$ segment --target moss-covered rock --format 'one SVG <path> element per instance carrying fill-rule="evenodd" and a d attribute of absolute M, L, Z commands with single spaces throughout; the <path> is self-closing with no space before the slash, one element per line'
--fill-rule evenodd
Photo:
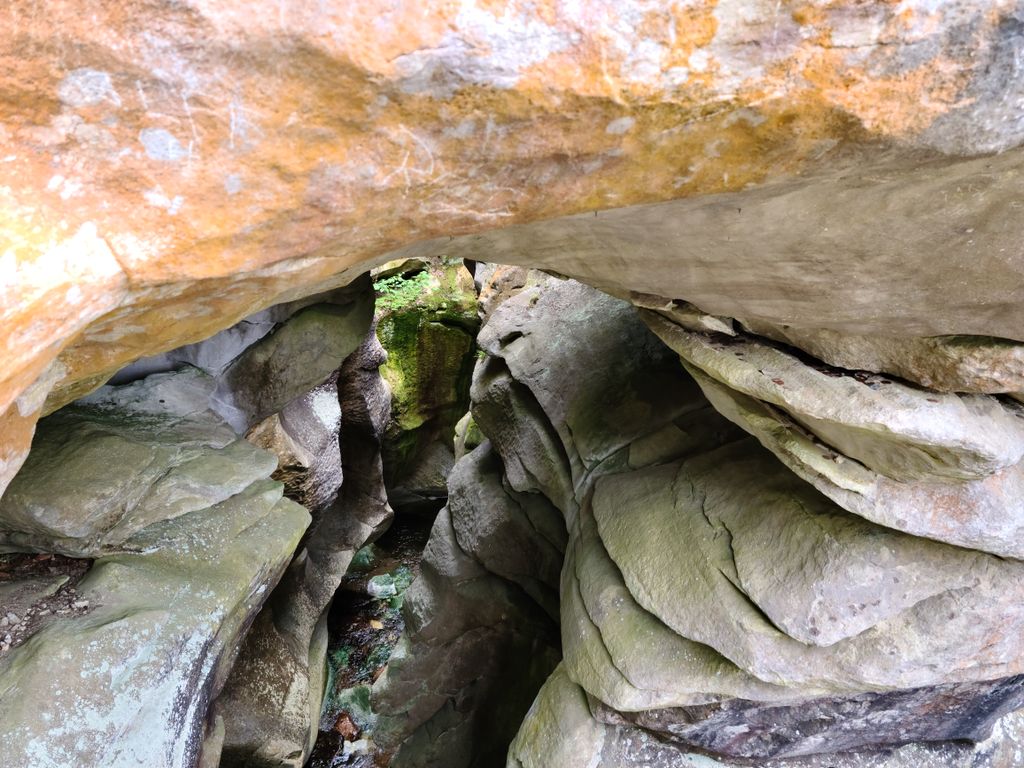
<path fill-rule="evenodd" d="M 425 266 L 415 262 L 407 272 L 384 272 L 390 276 L 377 279 L 378 335 L 389 356 L 381 371 L 392 392 L 392 416 L 386 432 L 383 452 L 386 484 L 393 504 L 406 506 L 446 495 L 445 480 L 454 462 L 453 439 L 456 424 L 468 408 L 470 383 L 476 350 L 475 337 L 478 326 L 476 295 L 471 276 L 459 261 L 440 260 Z"/>

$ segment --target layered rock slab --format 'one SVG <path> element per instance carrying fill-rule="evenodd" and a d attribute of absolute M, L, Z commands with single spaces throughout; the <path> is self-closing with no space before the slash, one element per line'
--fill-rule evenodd
<path fill-rule="evenodd" d="M 546 682 L 509 751 L 507 768 L 586 768 L 590 766 L 606 766 L 648 768 L 739 768 L 753 764 L 747 759 L 734 761 L 666 742 L 664 738 L 625 721 L 605 722 L 595 716 L 586 692 L 572 681 L 561 666 Z M 976 744 L 949 742 L 912 744 L 881 750 L 876 749 L 781 759 L 760 759 L 753 763 L 761 768 L 1012 768 L 1017 765 L 1024 742 L 1024 717 L 1014 712 L 996 724 L 990 737 Z M 747 731 L 736 729 L 741 737 Z"/>
<path fill-rule="evenodd" d="M 274 458 L 243 441 L 233 444 L 233 431 L 203 408 L 210 384 L 196 388 L 196 374 L 170 374 L 140 385 L 102 390 L 89 402 L 63 412 L 57 419 L 72 451 L 94 439 L 103 444 L 114 434 L 130 441 L 139 453 L 187 438 L 205 450 L 195 450 L 189 474 L 179 476 L 191 481 L 200 466 L 204 497 L 181 492 L 193 486 L 182 480 L 152 487 L 131 462 L 70 463 L 80 482 L 66 482 L 60 465 L 45 461 L 28 467 L 19 478 L 35 491 L 39 508 L 63 509 L 114 504 L 138 482 L 164 515 L 142 519 L 116 547 L 103 549 L 77 590 L 90 607 L 84 615 L 50 622 L 0 662 L 0 728 L 9 762 L 46 768 L 73 764 L 181 768 L 197 764 L 205 737 L 207 707 L 223 685 L 241 637 L 284 568 L 310 519 L 306 510 L 282 497 L 282 485 L 268 478 Z M 209 448 L 221 444 L 236 445 L 229 457 Z M 103 498 L 103 479 L 121 494 Z M 166 477 L 177 477 L 171 463 Z"/>
<path fill-rule="evenodd" d="M 1024 344 L 1004 338 L 979 336 L 938 336 L 907 338 L 896 336 L 851 334 L 825 329 L 803 328 L 757 321 L 743 321 L 743 326 L 752 333 L 791 345 L 835 367 L 889 374 L 940 392 L 961 392 L 994 394 L 1024 392 Z"/>
<path fill-rule="evenodd" d="M 665 385 L 645 391 L 629 384 L 644 366 L 642 337 L 602 326 L 601 317 L 628 326 L 630 314 L 567 283 L 523 295 L 528 306 L 502 305 L 480 335 L 489 357 L 479 366 L 474 384 L 474 417 L 515 472 L 508 475 L 518 489 L 547 494 L 566 515 L 569 539 L 562 577 L 563 668 L 568 680 L 582 684 L 585 704 L 637 746 L 630 722 L 684 745 L 669 752 L 672 766 L 694 747 L 748 760 L 900 744 L 908 740 L 984 740 L 1000 716 L 1021 704 L 1014 626 L 1019 625 L 1019 563 L 882 528 L 847 511 L 803 482 L 754 441 L 729 428 L 684 375 L 670 386 L 672 366 L 650 365 L 651 381 L 666 371 Z M 945 407 L 960 420 L 932 426 L 923 416 L 927 396 L 906 388 L 893 398 L 872 389 L 858 401 L 836 395 L 818 420 L 847 430 L 874 464 L 904 478 L 927 477 L 951 484 L 1014 465 L 1020 445 L 1015 413 L 991 398 L 949 398 Z M 537 765 L 570 765 L 576 754 L 570 721 L 551 721 L 548 754 L 519 754 Z M 816 395 L 794 358 L 793 392 L 778 397 L 777 409 Z M 604 765 L 643 764 L 644 750 L 622 748 Z M 593 359 L 609 360 L 616 379 L 581 368 Z M 573 401 L 590 402 L 591 422 L 573 414 Z M 758 393 L 766 396 L 787 380 L 772 374 Z M 900 444 L 890 452 L 873 440 L 871 430 Z M 756 360 L 750 369 L 763 378 L 768 362 Z M 532 731 L 532 713 L 520 734 Z"/>
<path fill-rule="evenodd" d="M 268 477 L 276 467 L 275 457 L 242 441 L 211 408 L 217 382 L 202 372 L 191 368 L 178 373 L 159 374 L 126 386 L 105 388 L 44 421 L 40 429 L 30 461 L 0 503 L 0 542 L 9 548 L 59 552 L 85 558 L 130 549 L 129 539 L 152 524 L 202 509 L 236 495 L 257 480 Z"/>

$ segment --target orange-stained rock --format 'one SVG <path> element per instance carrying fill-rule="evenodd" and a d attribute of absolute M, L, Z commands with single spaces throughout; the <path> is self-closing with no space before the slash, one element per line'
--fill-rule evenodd
<path fill-rule="evenodd" d="M 571 273 L 607 288 L 666 294 L 727 315 L 729 302 L 755 308 L 743 317 L 810 326 L 821 308 L 806 296 L 826 290 L 826 306 L 848 308 L 823 318 L 826 327 L 864 326 L 875 315 L 890 334 L 981 333 L 1024 339 L 1024 328 L 1005 322 L 1018 308 L 1021 266 L 1019 214 L 1010 205 L 1021 184 L 1012 152 L 995 170 L 964 169 L 943 159 L 1011 149 L 1024 141 L 1021 4 L 1009 1 L 900 2 L 735 0 L 581 2 L 226 0 L 7 0 L 0 9 L 0 378 L 1 488 L 29 437 L 32 420 L 13 401 L 59 357 L 63 373 L 46 408 L 72 400 L 136 357 L 199 340 L 270 304 L 342 284 L 403 246 L 489 230 L 611 208 L 726 194 L 722 206 L 755 213 L 772 184 L 826 179 L 816 198 L 829 201 L 829 179 L 866 194 L 858 229 L 899 230 L 875 240 L 800 225 L 800 209 L 749 225 L 738 253 L 757 245 L 757 259 L 735 256 L 729 238 L 689 251 L 678 233 L 713 234 L 724 224 L 685 207 L 665 212 L 676 228 L 661 232 L 647 220 L 604 258 L 596 245 L 553 239 L 548 253 L 503 247 L 504 260 Z M 915 230 L 904 206 L 894 215 L 887 185 L 903 194 L 916 192 L 938 222 L 957 215 L 955 231 Z M 928 313 L 962 270 L 983 270 L 992 277 L 932 323 Z M 880 270 L 904 253 L 909 267 L 887 286 L 884 272 L 860 271 L 881 247 Z M 930 175 L 905 185 L 919 161 L 947 168 L 941 185 Z M 946 246 L 937 257 L 930 242 L 915 253 L 916 234 Z M 921 279 L 929 267 L 950 277 Z M 792 223 L 801 237 L 784 236 Z"/>

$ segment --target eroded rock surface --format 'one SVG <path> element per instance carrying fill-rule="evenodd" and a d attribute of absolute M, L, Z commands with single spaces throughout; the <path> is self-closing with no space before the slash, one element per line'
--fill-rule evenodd
<path fill-rule="evenodd" d="M 425 746 L 438 733 L 458 765 L 483 765 L 464 733 L 474 727 L 483 698 L 469 691 L 463 655 L 493 656 L 474 649 L 466 629 L 425 619 L 433 607 L 452 617 L 452 601 L 478 578 L 500 576 L 545 608 L 548 562 L 564 550 L 558 607 L 563 661 L 531 708 L 509 754 L 510 766 L 732 765 L 754 760 L 777 766 L 888 765 L 982 766 L 1012 760 L 1017 743 L 999 722 L 1023 703 L 1019 645 L 1021 562 L 921 536 L 906 526 L 882 527 L 817 490 L 740 429 L 751 430 L 707 386 L 708 375 L 688 361 L 696 381 L 644 327 L 635 308 L 570 281 L 550 280 L 498 306 L 478 337 L 487 357 L 478 364 L 473 386 L 473 419 L 490 441 L 460 459 L 453 476 L 452 498 L 428 545 L 428 560 L 447 563 L 420 585 L 409 636 L 390 667 L 380 702 L 386 710 L 408 700 L 422 701 L 431 719 L 404 714 L 392 722 L 391 739 L 402 741 L 396 764 L 441 765 L 443 752 Z M 651 301 L 643 317 L 680 352 L 677 331 L 698 347 L 702 363 L 742 390 L 736 394 L 802 425 L 800 434 L 849 434 L 846 446 L 897 484 L 967 485 L 1014 467 L 1023 444 L 1015 408 L 989 396 L 944 394 L 844 375 L 738 333 L 740 327 L 690 308 Z M 554 529 L 530 524 L 529 507 L 494 502 L 502 498 L 548 500 L 561 516 L 559 547 L 548 551 Z M 951 418 L 930 420 L 936 405 Z"/>
<path fill-rule="evenodd" d="M 717 410 L 752 434 L 792 470 L 843 507 L 880 524 L 922 536 L 1017 558 L 1024 556 L 1021 533 L 1024 528 L 1024 463 L 1017 456 L 1024 448 L 1020 435 L 1024 413 L 1014 400 L 987 395 L 932 392 L 888 378 L 807 361 L 749 336 L 743 340 L 717 338 L 689 331 L 661 317 L 644 312 L 645 319 L 680 355 Z M 974 471 L 966 472 L 965 458 L 983 443 L 1003 445 L 1006 451 L 1000 461 L 978 463 Z"/>
<path fill-rule="evenodd" d="M 264 420 L 247 433 L 246 440 L 278 455 L 278 467 L 272 476 L 285 484 L 285 494 L 311 511 L 319 511 L 335 500 L 343 480 L 338 434 L 341 417 L 339 402 L 337 374 L 289 403 L 283 409 Z"/>

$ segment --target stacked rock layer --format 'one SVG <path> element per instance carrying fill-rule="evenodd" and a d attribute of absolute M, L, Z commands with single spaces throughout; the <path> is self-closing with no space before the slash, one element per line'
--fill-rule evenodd
<path fill-rule="evenodd" d="M 676 304 L 638 309 L 574 282 L 552 279 L 505 302 L 494 311 L 478 338 L 486 354 L 474 376 L 472 416 L 488 440 L 455 465 L 450 506 L 440 518 L 427 553 L 432 578 L 416 585 L 407 604 L 412 632 L 377 693 L 390 712 L 395 765 L 439 765 L 422 747 L 432 734 L 444 733 L 451 765 L 484 766 L 502 749 L 504 733 L 479 729 L 486 701 L 516 701 L 509 680 L 524 683 L 561 653 L 561 660 L 529 710 L 507 756 L 514 768 L 641 765 L 954 766 L 1011 765 L 1020 727 L 1012 712 L 1024 704 L 1024 664 L 1018 649 L 1024 619 L 1016 486 L 1024 445 L 1024 410 L 989 379 L 983 389 L 962 378 L 940 391 L 886 375 L 838 368 L 746 330 L 743 324 Z M 530 625 L 512 616 L 551 616 L 557 585 L 560 644 L 524 659 L 522 642 L 486 676 L 453 672 L 466 653 L 503 652 L 481 632 L 525 633 Z M 489 612 L 471 625 L 434 622 L 436 612 L 486 582 Z M 992 344 L 993 349 L 1014 360 L 1018 347 Z M 430 659 L 431 676 L 415 672 L 421 659 Z"/>

